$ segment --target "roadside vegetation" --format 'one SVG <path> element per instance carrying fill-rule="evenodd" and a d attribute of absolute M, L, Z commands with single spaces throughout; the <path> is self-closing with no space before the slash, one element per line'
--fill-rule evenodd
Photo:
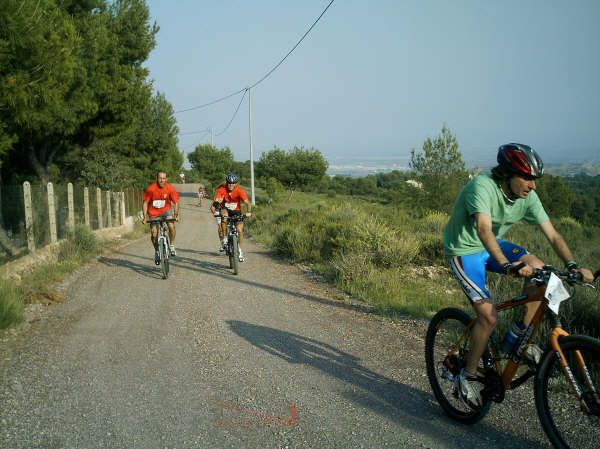
<path fill-rule="evenodd" d="M 442 212 L 428 211 L 421 214 L 412 210 L 394 209 L 350 197 L 337 196 L 335 202 L 326 194 L 295 192 L 292 196 L 284 195 L 270 202 L 261 196 L 248 227 L 252 237 L 287 257 L 291 262 L 306 264 L 351 296 L 375 308 L 378 313 L 392 317 L 402 315 L 429 318 L 443 307 L 458 307 L 472 314 L 471 307 L 447 267 L 443 254 L 442 233 L 449 216 Z M 582 265 L 596 268 L 600 257 L 600 229 L 583 226 L 571 218 L 561 218 L 553 221 L 556 227 L 566 239 Z M 573 331 L 587 329 L 592 335 L 600 336 L 600 306 L 597 293 L 589 289 L 578 288 L 574 299 L 565 303 L 562 315 L 564 325 Z M 518 223 L 505 237 L 527 248 L 547 262 L 558 267 L 563 266 L 538 228 Z M 489 274 L 489 288 L 494 297 L 501 298 L 518 295 L 521 287 L 521 281 L 510 280 L 504 276 Z"/>
<path fill-rule="evenodd" d="M 81 265 L 101 253 L 105 246 L 90 230 L 83 226 L 78 226 L 62 241 L 58 250 L 56 262 L 49 262 L 41 265 L 24 275 L 18 284 L 12 279 L 0 280 L 0 329 L 8 328 L 22 322 L 24 318 L 24 309 L 27 304 L 39 303 L 50 304 L 64 301 L 62 296 L 53 288 L 53 284 L 59 282 Z"/>
<path fill-rule="evenodd" d="M 442 233 L 451 212 L 456 195 L 468 180 L 470 174 L 464 167 L 455 137 L 445 127 L 437 138 L 426 140 L 422 152 L 412 151 L 411 173 L 392 172 L 360 178 L 332 177 L 302 186 L 303 192 L 287 187 L 274 176 L 260 180 L 264 192 L 257 197 L 257 204 L 248 228 L 253 237 L 294 262 L 307 265 L 340 288 L 345 293 L 373 307 L 377 313 L 392 317 L 402 315 L 429 318 L 443 307 L 458 307 L 472 314 L 471 307 L 448 268 L 443 253 Z M 594 270 L 600 268 L 600 230 L 593 220 L 600 204 L 600 189 L 589 189 L 596 184 L 578 185 L 576 190 L 562 177 L 547 175 L 539 183 L 538 192 L 556 228 L 563 236 L 580 264 Z M 570 332 L 581 332 L 600 337 L 600 306 L 596 290 L 578 288 L 571 299 L 561 307 L 563 324 Z M 538 227 L 517 223 L 505 237 L 538 255 L 547 263 L 562 268 L 562 263 L 555 254 Z M 520 294 L 522 282 L 490 273 L 487 286 L 495 298 L 503 299 Z M 506 313 L 498 328 L 502 331 L 511 322 L 513 317 Z M 571 217 L 574 209 L 579 220 Z M 301 185 L 292 181 L 287 186 Z M 294 171 L 288 167 L 287 176 Z"/>

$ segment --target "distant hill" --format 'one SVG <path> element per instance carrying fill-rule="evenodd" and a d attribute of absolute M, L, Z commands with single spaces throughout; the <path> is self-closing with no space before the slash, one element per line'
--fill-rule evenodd
<path fill-rule="evenodd" d="M 587 162 L 585 163 L 576 163 L 572 164 L 566 163 L 554 163 L 546 164 L 545 167 L 546 172 L 551 174 L 565 177 L 578 175 L 582 173 L 586 175 L 593 176 L 600 175 L 600 163 L 596 162 Z"/>
<path fill-rule="evenodd" d="M 390 172 L 391 170 L 408 171 L 408 163 L 404 160 L 400 161 L 391 159 L 388 160 L 384 159 L 366 158 L 363 160 L 354 160 L 341 161 L 337 160 L 329 161 L 328 175 L 342 175 L 356 177 L 362 177 L 374 174 Z M 544 165 L 546 173 L 566 177 L 574 176 L 582 173 L 586 175 L 593 176 L 600 175 L 600 162 L 586 162 L 584 163 L 548 163 Z M 477 167 L 477 172 L 489 172 L 492 167 Z"/>

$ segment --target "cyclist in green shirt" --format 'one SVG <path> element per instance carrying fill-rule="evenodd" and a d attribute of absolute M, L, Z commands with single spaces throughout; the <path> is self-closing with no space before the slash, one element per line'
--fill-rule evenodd
<path fill-rule="evenodd" d="M 486 286 L 486 271 L 508 274 L 511 267 L 523 264 L 518 270 L 518 275 L 526 278 L 532 276 L 534 268 L 542 268 L 544 264 L 539 258 L 513 243 L 501 239 L 511 226 L 520 220 L 539 226 L 556 253 L 565 263 L 568 269 L 581 272 L 585 282 L 593 282 L 592 272 L 581 267 L 576 263 L 563 237 L 555 230 L 536 193 L 536 180 L 543 175 L 543 162 L 537 153 L 527 145 L 510 143 L 499 147 L 497 158 L 498 165 L 492 169 L 492 174 L 479 174 L 467 184 L 457 198 L 452 215 L 444 231 L 444 246 L 447 259 L 464 292 L 471 301 L 478 318 L 471 332 L 471 346 L 467 359 L 467 364 L 454 381 L 464 403 L 471 407 L 479 407 L 482 403 L 476 378 L 478 362 L 486 348 L 488 340 L 497 322 L 497 314 Z M 528 326 L 539 306 L 539 302 L 525 304 L 524 325 Z M 526 355 L 533 363 L 538 363 L 542 355 L 540 347 L 531 344 Z M 533 286 L 526 280 L 523 293 Z"/>

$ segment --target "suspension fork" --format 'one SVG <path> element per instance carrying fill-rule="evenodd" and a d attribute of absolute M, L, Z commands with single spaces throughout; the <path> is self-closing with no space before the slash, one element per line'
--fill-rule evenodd
<path fill-rule="evenodd" d="M 559 337 L 568 336 L 569 334 L 560 327 L 555 327 L 552 332 L 550 338 L 550 342 L 552 347 L 555 352 L 561 366 L 562 371 L 569 383 L 572 391 L 576 394 L 582 406 L 587 413 L 591 413 L 590 404 L 587 403 L 566 359 L 558 341 Z M 581 353 L 578 349 L 574 354 L 576 363 L 580 373 L 581 374 L 588 389 L 592 392 L 593 398 L 599 407 L 600 405 L 600 399 L 593 383 L 588 369 Z"/>

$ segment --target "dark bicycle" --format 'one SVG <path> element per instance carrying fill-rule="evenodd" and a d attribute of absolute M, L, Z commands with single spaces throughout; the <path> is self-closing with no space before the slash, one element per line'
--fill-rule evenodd
<path fill-rule="evenodd" d="M 163 279 L 167 279 L 169 272 L 170 243 L 167 222 L 176 222 L 175 218 L 158 217 L 148 220 L 149 225 L 157 224 L 159 225 L 158 248 L 161 270 Z"/>
<path fill-rule="evenodd" d="M 537 289 L 532 293 L 507 300 L 495 307 L 498 313 L 536 301 L 541 303 L 530 324 L 508 353 L 503 352 L 494 331 L 477 369 L 483 403 L 481 407 L 474 409 L 463 403 L 455 385 L 455 378 L 466 365 L 466 359 L 470 346 L 471 329 L 476 320 L 460 309 L 449 308 L 441 310 L 432 318 L 427 332 L 425 346 L 427 372 L 435 397 L 448 416 L 457 421 L 467 424 L 476 423 L 486 415 L 492 402 L 500 403 L 504 400 L 506 391 L 520 387 L 529 377 L 534 377 L 534 389 L 535 403 L 542 427 L 553 445 L 558 448 L 570 448 L 597 447 L 600 422 L 600 341 L 588 336 L 570 335 L 563 329 L 558 316 L 560 302 L 568 298 L 569 294 L 560 280 L 572 285 L 594 286 L 582 282 L 580 273 L 558 270 L 546 264 L 543 269 L 536 269 L 531 280 L 536 283 Z M 546 316 L 552 330 L 548 338 L 548 347 L 539 364 L 532 366 L 523 374 L 517 374 L 517 368 L 523 363 L 528 364 L 525 357 L 526 351 L 543 321 Z M 598 278 L 600 270 L 593 277 Z"/>
<path fill-rule="evenodd" d="M 239 243 L 239 235 L 236 226 L 237 223 L 244 221 L 245 217 L 244 215 L 234 215 L 228 217 L 224 216 L 223 219 L 226 220 L 227 226 L 227 243 L 225 249 L 225 251 L 229 258 L 229 268 L 233 269 L 234 274 L 239 274 L 239 256 L 240 252 Z"/>

